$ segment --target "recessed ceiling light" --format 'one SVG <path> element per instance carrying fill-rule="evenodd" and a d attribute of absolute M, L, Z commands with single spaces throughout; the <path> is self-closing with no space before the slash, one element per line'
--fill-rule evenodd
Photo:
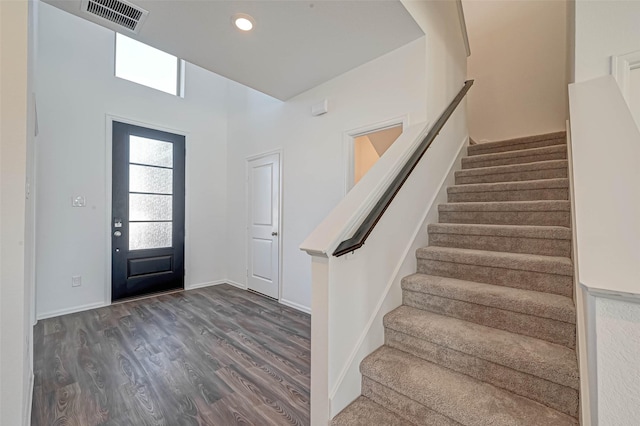
<path fill-rule="evenodd" d="M 255 25 L 255 20 L 249 15 L 241 13 L 237 13 L 232 16 L 232 22 L 236 27 L 242 31 L 248 31 L 252 30 Z"/>

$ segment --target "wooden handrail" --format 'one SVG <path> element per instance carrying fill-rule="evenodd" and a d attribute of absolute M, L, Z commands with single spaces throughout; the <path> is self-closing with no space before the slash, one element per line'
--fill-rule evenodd
<path fill-rule="evenodd" d="M 363 246 L 366 240 L 405 182 L 411 173 L 446 123 L 473 84 L 474 80 L 468 80 L 453 100 L 440 116 L 428 133 L 402 168 L 384 193 L 351 238 L 341 242 L 332 255 L 338 257 L 354 251 Z"/>

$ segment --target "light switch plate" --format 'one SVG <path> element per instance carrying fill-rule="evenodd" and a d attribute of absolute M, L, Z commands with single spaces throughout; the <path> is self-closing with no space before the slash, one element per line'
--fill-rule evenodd
<path fill-rule="evenodd" d="M 74 196 L 72 199 L 72 206 L 75 207 L 85 207 L 86 205 L 86 200 L 84 196 L 78 195 L 80 196 Z"/>

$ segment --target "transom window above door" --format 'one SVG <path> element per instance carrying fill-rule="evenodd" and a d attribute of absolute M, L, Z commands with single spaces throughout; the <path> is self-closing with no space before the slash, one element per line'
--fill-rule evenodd
<path fill-rule="evenodd" d="M 177 96 L 183 97 L 184 61 L 172 55 L 120 34 L 116 32 L 115 47 L 116 54 L 115 61 L 115 76 L 139 84 Z"/>

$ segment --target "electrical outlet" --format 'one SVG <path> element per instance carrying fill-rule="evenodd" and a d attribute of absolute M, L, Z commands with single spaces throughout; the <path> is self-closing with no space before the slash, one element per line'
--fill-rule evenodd
<path fill-rule="evenodd" d="M 78 287 L 82 285 L 82 280 L 81 276 L 72 276 L 72 287 Z"/>

